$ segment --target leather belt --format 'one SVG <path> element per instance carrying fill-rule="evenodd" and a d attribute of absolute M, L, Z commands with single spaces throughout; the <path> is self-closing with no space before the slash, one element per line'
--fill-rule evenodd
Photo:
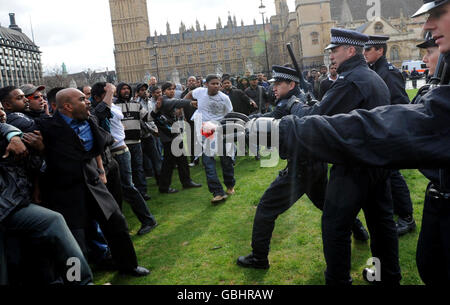
<path fill-rule="evenodd" d="M 449 200 L 450 198 L 450 193 L 445 193 L 440 191 L 439 188 L 432 184 L 427 191 L 427 195 L 433 198 L 438 199 L 442 199 Z"/>
<path fill-rule="evenodd" d="M 117 156 L 122 155 L 128 152 L 129 152 L 129 148 L 127 147 L 126 147 L 122 149 L 119 148 L 118 150 L 112 150 L 111 153 L 113 156 Z"/>

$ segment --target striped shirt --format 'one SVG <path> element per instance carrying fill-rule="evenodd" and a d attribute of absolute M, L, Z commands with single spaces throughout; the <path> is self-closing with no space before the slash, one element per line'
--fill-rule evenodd
<path fill-rule="evenodd" d="M 148 117 L 148 112 L 140 103 L 132 101 L 128 102 L 124 102 L 117 100 L 114 104 L 120 108 L 121 108 L 124 117 L 122 120 L 125 130 L 125 142 L 127 145 L 134 144 L 139 144 L 141 141 L 141 120 L 147 121 Z"/>

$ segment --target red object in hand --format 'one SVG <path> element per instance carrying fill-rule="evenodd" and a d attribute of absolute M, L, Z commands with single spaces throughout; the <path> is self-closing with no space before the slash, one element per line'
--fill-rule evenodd
<path fill-rule="evenodd" d="M 213 139 L 214 133 L 215 133 L 216 125 L 209 122 L 202 124 L 201 134 L 207 138 L 208 139 Z"/>

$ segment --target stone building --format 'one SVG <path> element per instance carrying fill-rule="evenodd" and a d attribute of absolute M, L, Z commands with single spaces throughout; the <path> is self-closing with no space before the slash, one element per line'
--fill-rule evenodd
<path fill-rule="evenodd" d="M 42 79 L 41 53 L 38 46 L 22 32 L 21 28 L 15 23 L 15 14 L 10 12 L 10 24 L 8 28 L 0 26 L 0 87 L 15 85 L 16 87 L 27 83 L 40 84 Z"/>
<path fill-rule="evenodd" d="M 177 33 L 173 34 L 169 23 L 165 35 L 156 33 L 150 34 L 146 0 L 110 0 L 110 6 L 115 46 L 116 68 L 118 79 L 134 83 L 147 80 L 150 75 L 155 76 L 161 81 L 172 80 L 178 76 L 183 81 L 190 75 L 204 75 L 215 72 L 241 75 L 248 71 L 252 73 L 267 70 L 264 33 L 264 27 L 255 20 L 252 25 L 245 25 L 229 14 L 226 24 L 219 18 L 215 29 L 207 29 L 197 21 L 195 26 L 187 27 L 182 21 Z M 388 59 L 400 67 L 403 60 L 420 59 L 420 52 L 413 47 L 420 41 L 423 19 L 408 19 L 423 2 L 418 0 L 295 0 L 295 11 L 290 12 L 286 0 L 275 0 L 276 15 L 266 19 L 267 49 L 269 65 L 287 63 L 291 61 L 287 52 L 286 43 L 291 43 L 300 65 L 305 69 L 328 63 L 328 55 L 323 53 L 330 40 L 330 28 L 337 27 L 355 29 L 367 34 L 389 35 L 392 39 L 389 43 Z"/>

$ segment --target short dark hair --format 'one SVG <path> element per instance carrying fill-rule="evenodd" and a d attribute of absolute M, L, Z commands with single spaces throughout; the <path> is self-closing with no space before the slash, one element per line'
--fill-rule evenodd
<path fill-rule="evenodd" d="M 58 87 L 51 89 L 47 94 L 48 101 L 51 105 L 51 103 L 56 103 L 56 96 L 58 92 L 65 89 L 64 87 Z"/>
<path fill-rule="evenodd" d="M 231 76 L 229 75 L 225 75 L 223 76 L 221 81 L 223 82 L 226 81 L 230 81 L 231 83 Z"/>
<path fill-rule="evenodd" d="M 97 82 L 92 86 L 91 93 L 92 97 L 97 97 L 101 98 L 103 94 L 107 93 L 106 92 L 104 88 L 105 88 L 106 84 L 106 82 Z"/>
<path fill-rule="evenodd" d="M 377 51 L 383 48 L 383 56 L 386 56 L 387 52 L 387 46 L 388 45 L 385 44 L 381 45 L 373 46 Z"/>
<path fill-rule="evenodd" d="M 6 100 L 10 93 L 18 88 L 14 86 L 8 86 L 0 89 L 0 102 L 2 102 Z"/>
<path fill-rule="evenodd" d="M 158 86 L 153 86 L 151 87 L 150 87 L 149 91 L 151 92 L 149 93 L 154 93 L 155 92 L 159 89 L 161 88 Z"/>
<path fill-rule="evenodd" d="M 174 85 L 174 84 L 170 82 L 167 82 L 163 84 L 161 88 L 161 89 L 163 92 L 168 89 L 176 85 Z"/>
<path fill-rule="evenodd" d="M 207 76 L 206 79 L 206 83 L 208 83 L 215 79 L 216 79 L 220 81 L 220 77 L 217 75 L 215 74 L 211 74 Z"/>

